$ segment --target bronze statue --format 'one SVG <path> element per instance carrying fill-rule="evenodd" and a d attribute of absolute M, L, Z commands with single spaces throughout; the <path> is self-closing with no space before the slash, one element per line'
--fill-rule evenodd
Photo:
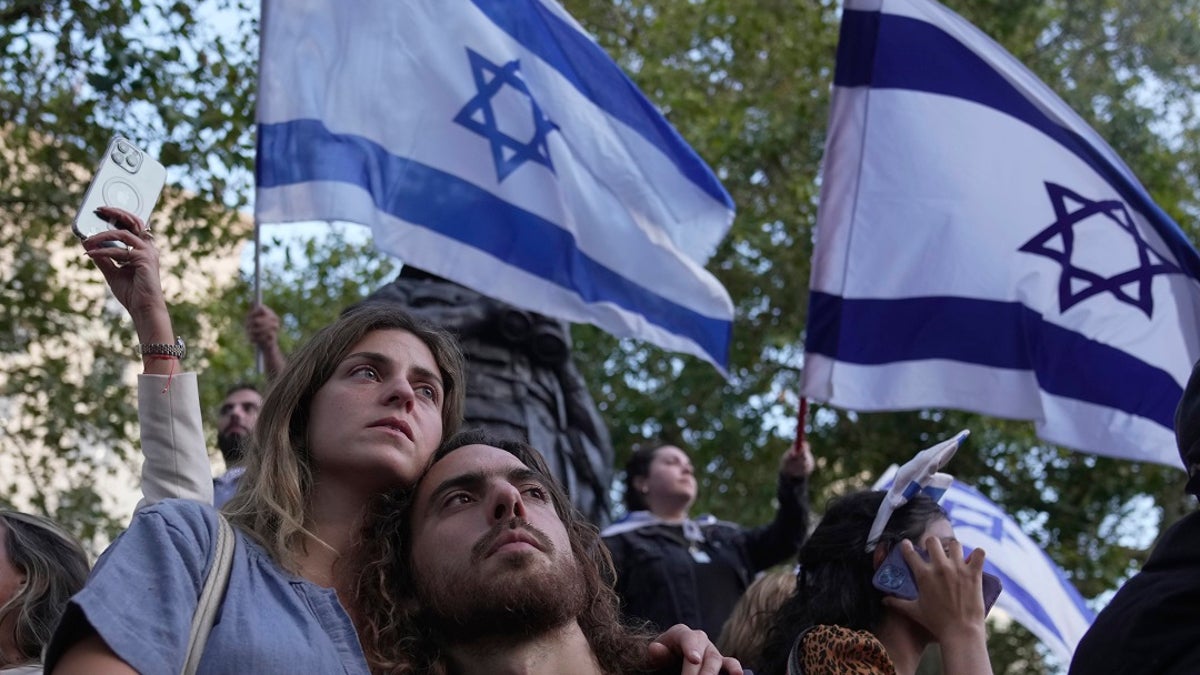
<path fill-rule="evenodd" d="M 397 302 L 414 314 L 456 333 L 468 360 L 465 428 L 482 427 L 492 432 L 522 440 L 539 449 L 577 507 L 592 523 L 603 528 L 611 519 L 608 495 L 612 477 L 613 452 L 608 431 L 572 358 L 568 326 L 563 322 L 515 307 L 421 270 L 405 266 L 399 276 L 367 299 Z"/>

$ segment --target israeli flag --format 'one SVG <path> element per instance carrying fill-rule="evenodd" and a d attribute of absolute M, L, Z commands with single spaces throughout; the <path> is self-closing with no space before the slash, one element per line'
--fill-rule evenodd
<path fill-rule="evenodd" d="M 1078 643 L 1093 621 L 1094 614 L 1060 568 L 1020 529 L 1019 525 L 996 504 L 971 487 L 955 480 L 941 498 L 940 505 L 947 513 L 955 534 L 967 553 L 981 547 L 986 553 L 984 571 L 1000 577 L 1004 589 L 994 607 L 1006 613 L 1040 639 L 1063 664 L 1069 663 Z M 899 468 L 893 464 L 874 485 L 875 490 L 888 490 L 892 485 Z"/>
<path fill-rule="evenodd" d="M 1159 208 L 1112 149 L 1026 68 L 972 25 L 932 0 L 847 0 L 842 22 L 812 274 L 803 392 L 816 399 L 856 410 L 956 408 L 1007 418 L 1034 420 L 1041 438 L 1087 452 L 1178 466 L 1172 417 L 1200 348 L 1200 259 L 1177 225 Z"/>
<path fill-rule="evenodd" d="M 259 103 L 256 215 L 260 224 L 325 219 L 370 225 L 379 248 L 421 268 L 518 306 L 573 321 L 591 322 L 618 336 L 635 337 L 726 366 L 733 310 L 727 291 L 702 267 L 730 227 L 734 212 L 730 197 L 708 167 L 582 28 L 552 0 L 379 0 L 347 4 L 333 0 L 269 0 L 264 2 Z"/>

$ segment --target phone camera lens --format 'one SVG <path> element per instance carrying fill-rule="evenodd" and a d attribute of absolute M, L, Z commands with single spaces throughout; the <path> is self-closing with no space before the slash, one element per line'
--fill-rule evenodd
<path fill-rule="evenodd" d="M 128 153 L 132 148 L 129 144 L 123 141 L 118 140 L 116 144 L 117 150 L 121 153 Z"/>

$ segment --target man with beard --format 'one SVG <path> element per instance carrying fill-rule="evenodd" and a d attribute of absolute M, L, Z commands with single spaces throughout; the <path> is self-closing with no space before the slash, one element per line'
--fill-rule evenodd
<path fill-rule="evenodd" d="M 650 643 L 649 634 L 622 625 L 612 581 L 612 565 L 595 529 L 574 511 L 537 451 L 522 442 L 493 439 L 478 431 L 460 434 L 440 447 L 428 470 L 400 510 L 398 543 L 400 578 L 393 588 L 412 590 L 402 621 L 417 638 L 401 648 L 419 652 L 417 670 L 470 675 L 478 673 L 621 673 L 654 672 L 662 667 L 680 673 L 677 661 L 661 643 Z M 706 654 L 688 653 L 681 672 L 714 675 L 721 670 L 736 675 L 743 671 L 734 659 L 721 659 L 710 645 Z"/>
<path fill-rule="evenodd" d="M 262 396 L 254 385 L 243 382 L 229 388 L 218 410 L 218 427 L 217 436 L 218 446 L 226 465 L 226 473 L 213 479 L 214 497 L 214 505 L 219 508 L 232 497 L 236 490 L 238 480 L 244 471 L 242 464 L 245 445 L 254 429 L 262 402 Z"/>

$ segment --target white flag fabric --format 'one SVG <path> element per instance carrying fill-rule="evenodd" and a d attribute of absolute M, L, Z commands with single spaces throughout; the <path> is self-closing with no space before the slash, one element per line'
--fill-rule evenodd
<path fill-rule="evenodd" d="M 1018 524 L 997 505 L 970 486 L 955 479 L 938 502 L 947 513 L 955 534 L 967 553 L 976 548 L 983 548 L 986 554 L 984 570 L 1000 578 L 1004 588 L 994 606 L 1006 613 L 1040 639 L 1063 664 L 1069 663 L 1078 643 L 1093 621 L 1094 614 L 1060 568 L 1021 529 Z M 893 464 L 873 487 L 877 490 L 887 490 L 893 483 L 898 467 Z"/>
<path fill-rule="evenodd" d="M 569 320 L 591 322 L 620 337 L 636 337 L 726 366 L 733 310 L 727 291 L 702 267 L 731 225 L 734 205 L 714 174 L 594 41 L 552 0 L 415 0 L 344 3 L 333 0 L 264 1 L 259 103 L 256 217 L 260 223 L 335 220 L 369 225 L 379 248 L 421 268 L 517 306 Z"/>
<path fill-rule="evenodd" d="M 962 430 L 953 437 L 936 444 L 919 452 L 911 459 L 892 473 L 891 484 L 867 535 L 867 551 L 872 551 L 894 512 L 920 492 L 938 502 L 953 480 L 951 475 L 939 472 L 950 460 L 969 434 L 969 430 Z"/>
<path fill-rule="evenodd" d="M 931 0 L 847 0 L 842 23 L 812 271 L 803 392 L 814 399 L 857 410 L 955 408 L 1008 418 L 1034 420 L 1041 438 L 1086 452 L 1178 466 L 1172 416 L 1200 349 L 1200 258 L 1177 226 L 1154 202 L 1114 151 L 1067 106 L 1008 53 L 966 21 Z"/>

